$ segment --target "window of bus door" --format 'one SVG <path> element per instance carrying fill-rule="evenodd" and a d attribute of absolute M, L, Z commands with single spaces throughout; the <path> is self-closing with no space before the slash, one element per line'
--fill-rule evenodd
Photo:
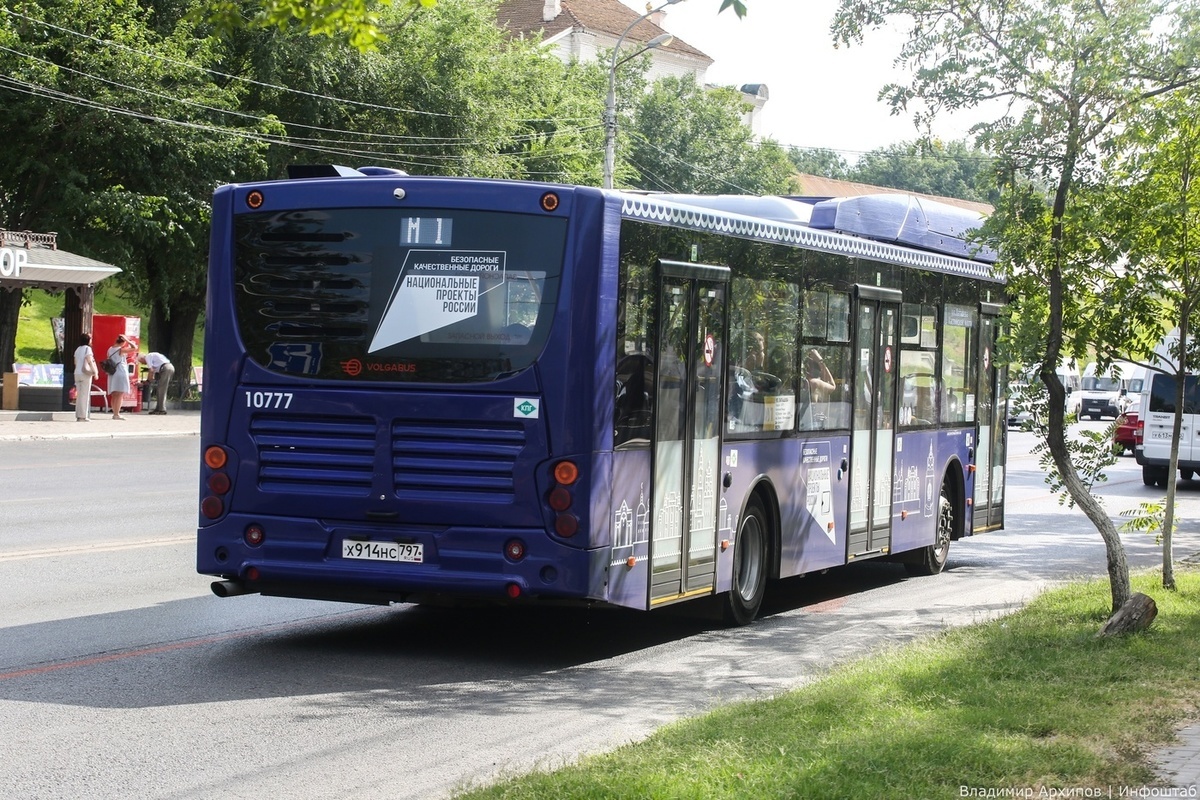
<path fill-rule="evenodd" d="M 654 419 L 655 397 L 653 343 L 655 290 L 650 267 L 624 261 L 621 266 L 621 298 L 618 306 L 617 341 L 614 399 L 614 448 L 649 447 Z"/>
<path fill-rule="evenodd" d="M 975 418 L 975 392 L 979 350 L 977 338 L 979 329 L 977 307 L 946 303 L 943 327 L 942 391 L 941 421 L 945 423 L 973 422 Z"/>
<path fill-rule="evenodd" d="M 802 343 L 798 357 L 800 362 L 799 421 L 802 430 L 832 430 L 849 428 L 851 415 L 851 388 L 854 366 L 850 348 L 850 298 L 848 293 L 811 289 L 804 292 Z"/>
<path fill-rule="evenodd" d="M 918 428 L 935 426 L 938 420 L 937 401 L 939 393 L 937 373 L 937 355 L 938 309 L 935 305 L 912 304 L 907 303 L 902 306 L 899 369 L 900 392 L 898 425 L 902 428 Z"/>

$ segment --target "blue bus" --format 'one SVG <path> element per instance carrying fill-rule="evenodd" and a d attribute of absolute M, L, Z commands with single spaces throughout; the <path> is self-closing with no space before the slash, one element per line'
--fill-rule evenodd
<path fill-rule="evenodd" d="M 410 176 L 383 168 L 310 168 L 284 180 L 221 187 L 215 192 L 209 273 L 197 561 L 220 597 L 246 593 L 364 603 L 569 602 L 649 609 L 715 595 L 735 625 L 754 620 L 770 581 L 873 558 L 901 561 L 916 575 L 941 572 L 952 540 L 1004 525 L 1005 373 L 994 357 L 1005 285 L 994 271 L 995 254 L 966 241 L 980 216 L 903 194 L 834 199 L 662 195 L 502 180 Z"/>

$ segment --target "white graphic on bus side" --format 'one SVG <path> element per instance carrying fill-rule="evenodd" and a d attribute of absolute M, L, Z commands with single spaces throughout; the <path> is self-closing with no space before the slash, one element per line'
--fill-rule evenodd
<path fill-rule="evenodd" d="M 502 251 L 465 251 L 409 250 L 390 299 L 367 351 L 373 353 L 393 345 L 473 317 L 478 313 L 480 297 L 504 284 L 506 253 Z"/>

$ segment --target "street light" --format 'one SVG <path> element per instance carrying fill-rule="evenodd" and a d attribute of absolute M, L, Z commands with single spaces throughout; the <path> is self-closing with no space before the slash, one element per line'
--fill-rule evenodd
<path fill-rule="evenodd" d="M 608 79 L 608 90 L 604 121 L 605 125 L 606 140 L 603 187 L 607 189 L 613 188 L 617 124 L 616 115 L 616 71 L 621 64 L 651 49 L 670 44 L 674 37 L 665 33 L 655 37 L 634 52 L 618 60 L 619 51 L 626 37 L 636 25 L 670 5 L 675 4 L 683 0 L 667 0 L 660 5 L 648 11 L 630 24 L 620 36 L 613 48 Z"/>

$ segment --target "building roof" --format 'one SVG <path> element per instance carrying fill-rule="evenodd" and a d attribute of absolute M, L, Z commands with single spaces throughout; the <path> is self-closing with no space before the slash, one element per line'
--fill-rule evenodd
<path fill-rule="evenodd" d="M 641 15 L 618 0 L 502 0 L 497 11 L 498 24 L 512 35 L 531 34 L 542 30 L 546 39 L 573 29 L 617 38 Z M 627 41 L 647 42 L 655 37 L 668 32 L 647 18 L 639 23 L 628 34 Z M 664 45 L 660 49 L 689 55 L 711 64 L 714 59 L 677 37 L 668 45 Z M 550 21 L 544 20 L 544 11 L 548 6 L 559 11 Z"/>
<path fill-rule="evenodd" d="M 37 287 L 53 289 L 69 286 L 92 285 L 123 271 L 118 267 L 57 248 L 56 235 L 25 232 L 0 231 L 0 288 L 22 288 Z"/>
<path fill-rule="evenodd" d="M 809 174 L 799 173 L 795 177 L 800 186 L 800 195 L 806 198 L 826 199 L 883 194 L 899 194 L 926 198 L 986 215 L 992 214 L 994 209 L 990 204 L 933 195 L 924 194 L 903 190 L 829 178 Z"/>

